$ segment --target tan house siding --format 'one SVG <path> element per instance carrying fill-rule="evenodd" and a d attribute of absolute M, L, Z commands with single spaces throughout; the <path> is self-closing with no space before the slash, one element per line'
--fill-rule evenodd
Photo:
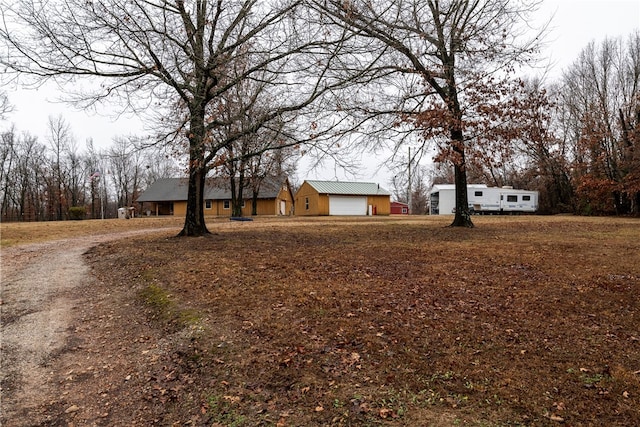
<path fill-rule="evenodd" d="M 292 206 L 293 198 L 290 192 L 286 186 L 283 186 L 275 199 L 258 199 L 257 204 L 256 215 L 290 215 L 292 211 Z M 212 200 L 212 208 L 204 210 L 205 215 L 227 216 L 231 216 L 231 201 L 228 199 L 228 209 L 224 209 L 224 200 Z M 242 216 L 252 216 L 252 199 L 245 199 L 245 204 L 242 210 Z M 284 213 L 280 212 L 281 201 L 285 201 Z"/>
<path fill-rule="evenodd" d="M 279 203 L 279 199 L 258 199 L 257 204 L 257 215 L 277 215 L 277 206 Z M 204 211 L 205 215 L 226 216 L 231 216 L 231 202 L 229 199 L 228 203 L 229 208 L 225 209 L 224 206 L 224 200 L 213 200 L 211 209 L 205 209 Z M 242 210 L 242 216 L 252 216 L 252 200 L 247 199 Z"/>
<path fill-rule="evenodd" d="M 174 202 L 173 205 L 173 215 L 176 216 L 186 216 L 187 201 L 183 201 L 185 202 L 180 201 L 178 202 Z"/>
<path fill-rule="evenodd" d="M 283 186 L 280 191 L 277 198 L 276 203 L 276 214 L 279 215 L 285 215 L 283 216 L 293 215 L 294 211 L 294 201 L 293 196 L 288 186 Z M 284 211 L 281 212 L 281 202 L 284 201 Z"/>
<path fill-rule="evenodd" d="M 368 205 L 373 207 L 375 215 L 390 215 L 390 197 L 387 195 L 383 196 L 369 196 L 367 201 Z"/>
<path fill-rule="evenodd" d="M 320 215 L 329 215 L 330 211 L 329 195 L 327 194 L 321 194 L 320 196 L 319 194 L 318 202 Z"/>
<path fill-rule="evenodd" d="M 295 195 L 295 215 L 308 216 L 328 215 L 329 213 L 328 195 L 321 195 L 310 185 L 305 181 Z"/>

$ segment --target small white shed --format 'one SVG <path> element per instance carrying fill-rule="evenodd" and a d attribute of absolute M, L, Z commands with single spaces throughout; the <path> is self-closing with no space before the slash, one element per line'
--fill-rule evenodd
<path fill-rule="evenodd" d="M 122 208 L 118 208 L 118 219 L 127 219 L 135 217 L 135 208 L 133 207 L 126 208 L 124 207 L 120 207 Z"/>

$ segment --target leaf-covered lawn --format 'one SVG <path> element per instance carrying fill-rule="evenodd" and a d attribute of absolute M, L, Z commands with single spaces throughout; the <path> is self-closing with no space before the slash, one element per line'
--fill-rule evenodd
<path fill-rule="evenodd" d="M 209 226 L 214 235 L 204 238 L 148 237 L 103 245 L 90 254 L 94 270 L 106 285 L 129 293 L 132 311 L 141 311 L 159 333 L 158 354 L 146 367 L 138 383 L 146 399 L 138 415 L 160 425 L 189 421 L 194 425 L 557 425 L 640 425 L 640 221 L 632 219 L 552 217 L 475 217 L 476 229 L 447 229 L 448 218 L 346 220 L 341 218 L 264 220 L 241 224 L 218 222 Z"/>

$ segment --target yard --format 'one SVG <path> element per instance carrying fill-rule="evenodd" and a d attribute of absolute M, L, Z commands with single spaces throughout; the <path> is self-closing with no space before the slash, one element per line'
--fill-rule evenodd
<path fill-rule="evenodd" d="M 218 220 L 210 222 L 210 238 L 175 238 L 173 231 L 102 244 L 85 255 L 98 279 L 86 292 L 87 306 L 78 309 L 76 337 L 55 363 L 60 372 L 72 371 L 71 380 L 59 377 L 63 396 L 84 395 L 84 410 L 67 412 L 65 397 L 46 410 L 78 425 L 222 425 L 226 426 L 399 425 L 415 426 L 592 425 L 640 425 L 640 219 L 521 216 L 517 217 L 474 217 L 475 229 L 446 228 L 451 218 L 431 217 L 260 219 L 247 224 Z"/>

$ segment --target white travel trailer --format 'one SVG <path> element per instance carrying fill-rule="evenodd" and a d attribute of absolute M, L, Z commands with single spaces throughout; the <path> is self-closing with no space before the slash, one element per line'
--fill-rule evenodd
<path fill-rule="evenodd" d="M 479 214 L 502 214 L 533 213 L 537 211 L 538 207 L 538 191 L 521 190 L 510 187 L 488 187 L 483 184 L 471 184 L 467 186 L 469 208 L 472 213 Z M 435 215 L 452 214 L 455 210 L 455 185 L 451 184 L 442 184 L 433 186 L 430 192 L 430 213 Z"/>

